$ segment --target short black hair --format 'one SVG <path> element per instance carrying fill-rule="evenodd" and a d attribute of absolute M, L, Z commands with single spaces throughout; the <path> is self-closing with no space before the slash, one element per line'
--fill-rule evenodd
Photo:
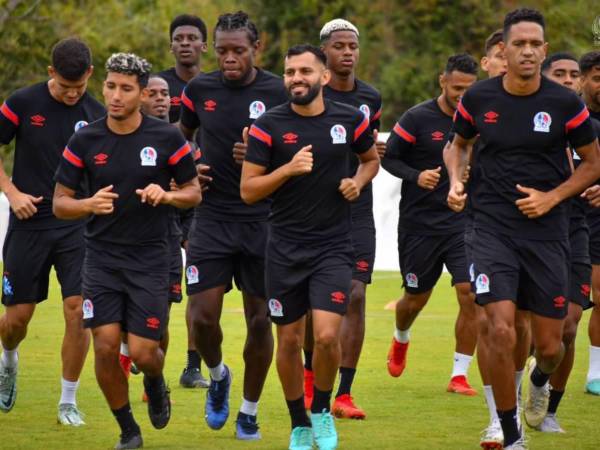
<path fill-rule="evenodd" d="M 478 65 L 472 56 L 466 53 L 459 54 L 453 55 L 449 57 L 445 69 L 445 73 L 449 74 L 454 71 L 458 71 L 464 73 L 475 75 L 477 75 L 478 71 Z"/>
<path fill-rule="evenodd" d="M 136 75 L 138 83 L 143 89 L 147 86 L 151 71 L 152 66 L 144 59 L 132 53 L 115 53 L 110 56 L 105 65 L 106 72 L 112 72 L 130 75 Z"/>
<path fill-rule="evenodd" d="M 171 42 L 172 40 L 174 31 L 181 26 L 192 26 L 197 28 L 200 32 L 202 36 L 202 42 L 206 43 L 207 39 L 207 29 L 206 25 L 202 19 L 194 15 L 182 14 L 174 18 L 170 25 L 169 30 L 169 38 Z"/>
<path fill-rule="evenodd" d="M 519 8 L 508 13 L 505 17 L 503 27 L 503 37 L 506 42 L 511 27 L 521 22 L 531 22 L 539 24 L 545 32 L 545 20 L 543 15 L 538 11 L 533 9 L 525 8 Z"/>
<path fill-rule="evenodd" d="M 158 79 L 163 81 L 167 84 L 167 88 L 169 86 L 167 80 L 160 75 L 155 73 L 151 74 L 150 74 L 148 78 L 148 82 L 153 79 Z"/>
<path fill-rule="evenodd" d="M 561 60 L 570 60 L 574 61 L 578 63 L 578 61 L 571 53 L 565 52 L 556 52 L 546 57 L 542 63 L 541 68 L 541 72 L 544 73 L 548 71 L 551 67 L 552 63 Z"/>
<path fill-rule="evenodd" d="M 235 13 L 228 13 L 220 15 L 214 30 L 215 37 L 217 31 L 229 31 L 246 30 L 250 41 L 253 44 L 259 40 L 259 34 L 256 25 L 250 20 L 249 15 L 245 12 L 241 10 Z"/>
<path fill-rule="evenodd" d="M 86 72 L 92 65 L 92 58 L 90 49 L 84 42 L 76 38 L 68 38 L 60 41 L 53 47 L 51 55 L 51 62 L 52 66 L 59 75 L 64 78 L 71 81 L 77 81 L 83 77 Z"/>
<path fill-rule="evenodd" d="M 596 67 L 600 68 L 600 51 L 591 51 L 581 56 L 579 63 L 581 74 L 585 75 L 589 72 Z"/>
<path fill-rule="evenodd" d="M 285 57 L 288 58 L 293 56 L 297 56 L 306 53 L 311 53 L 320 61 L 326 66 L 327 64 L 327 58 L 324 52 L 318 47 L 314 46 L 310 44 L 300 44 L 289 48 L 287 52 Z"/>
<path fill-rule="evenodd" d="M 485 42 L 484 49 L 484 51 L 486 55 L 490 52 L 492 48 L 501 42 L 503 42 L 503 29 L 498 29 L 495 31 L 490 35 L 488 37 Z"/>

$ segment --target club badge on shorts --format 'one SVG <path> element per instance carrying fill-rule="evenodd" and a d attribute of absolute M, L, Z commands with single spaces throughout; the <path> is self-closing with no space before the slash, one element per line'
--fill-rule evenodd
<path fill-rule="evenodd" d="M 534 117 L 534 131 L 538 132 L 542 132 L 549 133 L 551 124 L 552 123 L 552 119 L 549 113 L 545 112 L 538 112 Z"/>
<path fill-rule="evenodd" d="M 157 152 L 154 148 L 150 147 L 144 147 L 141 151 L 140 153 L 141 163 L 142 166 L 156 166 L 157 154 Z"/>
<path fill-rule="evenodd" d="M 199 272 L 196 266 L 194 265 L 190 265 L 186 270 L 186 274 L 187 284 L 194 284 L 199 282 Z"/>
<path fill-rule="evenodd" d="M 88 125 L 88 122 L 83 120 L 77 121 L 74 127 L 74 131 L 76 132 L 80 129 L 83 128 Z"/>
<path fill-rule="evenodd" d="M 260 117 L 266 110 L 266 106 L 265 105 L 262 101 L 256 100 L 250 104 L 249 109 L 249 118 L 252 119 L 256 119 Z"/>
<path fill-rule="evenodd" d="M 268 305 L 269 305 L 270 315 L 273 317 L 283 317 L 283 307 L 280 301 L 276 299 L 272 298 L 271 300 L 270 298 Z"/>
<path fill-rule="evenodd" d="M 83 312 L 83 319 L 92 319 L 94 316 L 94 309 L 93 302 L 89 299 L 85 299 L 83 302 L 82 308 Z"/>
<path fill-rule="evenodd" d="M 475 284 L 476 284 L 476 294 L 480 294 L 489 293 L 490 291 L 490 282 L 489 277 L 485 274 L 482 273 L 477 276 Z"/>
<path fill-rule="evenodd" d="M 331 128 L 330 133 L 330 134 L 332 138 L 332 143 L 335 144 L 345 144 L 346 142 L 347 133 L 345 128 L 341 125 L 337 124 Z"/>
<path fill-rule="evenodd" d="M 412 273 L 408 273 L 406 276 L 406 283 L 407 287 L 414 288 L 418 288 L 418 278 L 416 274 Z"/>

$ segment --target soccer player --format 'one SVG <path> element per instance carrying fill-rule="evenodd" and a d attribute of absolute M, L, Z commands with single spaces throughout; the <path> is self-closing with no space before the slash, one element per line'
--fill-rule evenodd
<path fill-rule="evenodd" d="M 167 231 L 169 206 L 188 208 L 195 206 L 202 198 L 190 146 L 176 128 L 167 123 L 141 114 L 141 98 L 146 96 L 150 65 L 144 60 L 133 54 L 118 53 L 111 56 L 106 63 L 107 76 L 102 88 L 108 115 L 82 129 L 69 140 L 55 177 L 54 211 L 58 218 L 75 220 L 91 216 L 86 224 L 85 259 L 83 266 L 83 317 L 85 326 L 92 329 L 94 343 L 97 380 L 121 429 L 121 437 L 115 449 L 141 448 L 143 444 L 140 429 L 133 416 L 128 399 L 128 382 L 119 363 L 119 350 L 122 330 L 126 330 L 130 354 L 133 361 L 144 374 L 144 388 L 148 395 L 148 411 L 151 422 L 156 429 L 165 428 L 170 418 L 170 399 L 163 375 L 164 355 L 159 345 L 168 316 L 168 252 Z M 84 178 L 92 197 L 79 198 L 74 191 Z M 170 179 L 175 179 L 178 189 L 169 192 Z"/>
<path fill-rule="evenodd" d="M 188 82 L 201 72 L 201 57 L 207 50 L 207 27 L 202 19 L 193 15 L 184 14 L 176 17 L 171 23 L 169 28 L 170 50 L 175 59 L 175 66 L 157 74 L 167 81 L 169 87 L 170 103 L 169 122 L 176 123 L 180 117 L 182 93 Z M 187 363 L 180 377 L 179 383 L 182 387 L 191 388 L 200 387 L 207 388 L 209 383 L 201 372 L 201 361 L 191 333 L 190 306 L 189 301 L 186 307 L 186 321 L 188 342 L 187 355 Z M 193 211 L 182 211 L 180 215 L 179 224 L 172 224 L 181 228 L 183 243 L 187 242 L 189 230 L 193 216 Z M 171 294 L 177 296 L 181 302 L 181 292 Z M 181 281 L 181 274 L 176 277 Z"/>
<path fill-rule="evenodd" d="M 348 306 L 351 287 L 353 261 L 350 202 L 358 199 L 361 191 L 377 173 L 379 164 L 377 151 L 369 129 L 369 119 L 359 110 L 348 105 L 323 99 L 323 87 L 330 80 L 330 72 L 326 67 L 326 56 L 319 48 L 308 45 L 300 45 L 287 50 L 283 78 L 291 101 L 267 112 L 250 129 L 250 141 L 242 172 L 241 193 L 245 203 L 254 204 L 268 197 L 273 199 L 267 255 L 266 280 L 271 316 L 277 327 L 277 368 L 292 421 L 292 430 L 289 448 L 295 450 L 312 448 L 313 436 L 319 450 L 337 448 L 337 435 L 330 407 L 332 389 L 340 363 L 340 330 L 343 316 Z M 312 312 L 314 343 L 313 365 L 314 375 L 314 396 L 309 420 L 304 405 L 301 351 L 305 330 L 305 315 L 310 308 Z M 361 160 L 355 174 L 350 179 L 348 167 L 355 153 Z"/>
<path fill-rule="evenodd" d="M 600 395 L 600 209 L 594 207 L 588 214 L 587 218 L 590 234 L 590 254 L 592 266 L 592 291 L 595 304 L 589 322 L 589 336 L 590 340 L 589 361 L 589 366 L 586 383 L 586 392 L 595 395 Z M 593 51 L 585 54 L 581 57 L 579 62 L 581 73 L 581 87 L 582 97 L 588 107 L 591 117 L 600 121 L 600 51 Z"/>
<path fill-rule="evenodd" d="M 50 270 L 54 265 L 61 288 L 65 326 L 65 333 L 62 346 L 62 389 L 58 409 L 58 420 L 61 424 L 77 426 L 85 424 L 75 402 L 79 379 L 89 347 L 89 332 L 83 329 L 80 267 L 83 261 L 83 220 L 74 222 L 57 219 L 52 212 L 53 177 L 60 160 L 60 155 L 70 136 L 80 128 L 104 115 L 104 107 L 86 92 L 87 84 L 93 70 L 90 49 L 81 40 L 70 38 L 61 41 L 52 48 L 51 65 L 48 69 L 49 80 L 16 91 L 0 106 L 0 144 L 7 144 L 15 138 L 16 144 L 12 179 L 8 177 L 0 163 L 0 189 L 5 193 L 11 208 L 7 235 L 3 250 L 4 273 L 2 303 L 6 306 L 5 313 L 0 319 L 0 335 L 3 351 L 0 361 L 0 410 L 7 412 L 13 408 L 17 393 L 18 345 L 25 337 L 37 304 L 47 299 Z"/>
<path fill-rule="evenodd" d="M 504 436 L 504 449 L 525 449 L 524 435 L 517 422 L 514 352 L 515 344 L 515 311 L 517 307 L 530 310 L 537 364 L 531 374 L 531 381 L 525 413 L 529 425 L 536 426 L 542 422 L 548 407 L 548 380 L 563 358 L 562 329 L 567 310 L 569 241 L 568 236 L 569 205 L 564 200 L 582 191 L 600 176 L 599 151 L 587 110 L 576 94 L 540 76 L 540 66 L 546 54 L 547 44 L 544 40 L 544 18 L 538 11 L 518 8 L 505 16 L 502 47 L 507 61 L 507 74 L 480 82 L 466 92 L 457 108 L 454 127 L 455 135 L 449 154 L 450 187 L 447 204 L 455 211 L 463 210 L 466 198 L 461 178 L 466 166 L 468 147 L 478 136 L 482 143 L 478 156 L 479 174 L 471 193 L 474 214 L 472 255 L 477 301 L 484 306 L 490 325 L 489 356 L 494 363 L 492 382 L 495 401 Z M 567 142 L 581 155 L 582 162 L 571 176 L 567 161 Z"/>
<path fill-rule="evenodd" d="M 244 353 L 245 367 L 243 397 L 236 423 L 237 439 L 250 440 L 260 439 L 257 422 L 258 403 L 272 359 L 273 339 L 264 286 L 264 260 L 270 203 L 267 199 L 250 206 L 245 204 L 240 197 L 241 164 L 246 150 L 247 128 L 265 111 L 284 102 L 286 98 L 281 78 L 255 67 L 254 61 L 259 45 L 257 28 L 245 12 L 220 15 L 214 31 L 214 44 L 219 70 L 197 76 L 186 87 L 182 96 L 183 106 L 180 125 L 189 141 L 198 128 L 198 142 L 202 151 L 199 168 L 211 167 L 208 174 L 213 180 L 205 194 L 204 203 L 196 210 L 187 250 L 186 272 L 187 286 L 196 348 L 209 368 L 211 380 L 205 407 L 207 425 L 213 429 L 223 428 L 229 414 L 229 394 L 232 374 L 223 362 L 221 347 L 223 337 L 220 322 L 224 294 L 231 289 L 233 278 L 242 292 L 247 331 Z"/>
<path fill-rule="evenodd" d="M 540 431 L 560 433 L 564 432 L 557 420 L 556 413 L 564 392 L 573 366 L 575 354 L 575 341 L 578 325 L 581 319 L 583 310 L 594 306 L 590 301 L 590 285 L 592 270 L 589 253 L 589 231 L 585 218 L 588 209 L 586 200 L 578 196 L 571 200 L 571 207 L 569 229 L 569 238 L 571 250 L 569 292 L 568 300 L 569 304 L 563 331 L 563 341 L 565 348 L 565 354 L 561 363 L 549 379 L 550 387 L 548 410 L 542 423 L 536 428 Z M 559 52 L 547 57 L 542 64 L 541 69 L 542 75 L 576 92 L 579 92 L 580 76 L 580 71 L 577 59 L 569 53 Z M 580 160 L 577 154 L 572 154 L 574 168 L 579 165 Z M 572 153 L 571 149 L 566 150 Z"/>
<path fill-rule="evenodd" d="M 393 175 L 403 179 L 401 196 L 398 241 L 400 264 L 405 290 L 404 296 L 396 305 L 396 327 L 388 357 L 388 372 L 396 378 L 404 372 L 409 344 L 410 328 L 429 299 L 433 288 L 441 276 L 444 264 L 451 273 L 459 304 L 459 312 L 455 327 L 456 342 L 453 371 L 447 391 L 467 395 L 476 395 L 476 391 L 468 383 L 467 374 L 477 342 L 476 312 L 470 285 L 464 243 L 465 221 L 464 214 L 456 214 L 448 209 L 446 202 L 448 179 L 443 162 L 443 151 L 459 99 L 477 79 L 477 64 L 473 58 L 465 53 L 449 57 L 444 71 L 439 78 L 442 93 L 437 97 L 415 106 L 404 113 L 395 126 L 387 143 L 387 150 L 381 165 Z"/>

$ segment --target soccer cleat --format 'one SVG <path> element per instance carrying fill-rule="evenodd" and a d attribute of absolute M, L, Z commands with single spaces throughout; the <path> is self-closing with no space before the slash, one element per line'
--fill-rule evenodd
<path fill-rule="evenodd" d="M 132 361 L 130 357 L 122 354 L 119 354 L 119 362 L 127 378 L 129 378 L 131 372 L 132 362 Z"/>
<path fill-rule="evenodd" d="M 153 389 L 148 381 L 147 376 L 144 376 L 144 387 L 145 391 L 148 395 L 148 414 L 151 422 L 155 429 L 160 429 L 165 428 L 170 419 L 171 411 L 170 392 L 163 379 L 159 385 Z"/>
<path fill-rule="evenodd" d="M 525 422 L 532 428 L 537 428 L 543 421 L 546 416 L 549 400 L 549 385 L 547 382 L 543 387 L 538 387 L 530 382 L 529 384 L 529 388 L 524 409 Z"/>
<path fill-rule="evenodd" d="M 593 395 L 597 395 L 600 396 L 600 379 L 592 379 L 586 383 L 585 392 Z"/>
<path fill-rule="evenodd" d="M 16 401 L 17 389 L 16 380 L 18 371 L 16 366 L 12 368 L 5 367 L 1 361 L 0 363 L 0 410 L 7 413 L 12 409 Z"/>
<path fill-rule="evenodd" d="M 182 387 L 187 388 L 208 388 L 210 384 L 209 380 L 206 379 L 198 368 L 191 368 L 185 367 L 180 377 L 179 382 Z"/>
<path fill-rule="evenodd" d="M 305 409 L 310 410 L 311 408 L 314 395 L 314 371 L 304 368 L 304 401 Z"/>
<path fill-rule="evenodd" d="M 403 372 L 406 366 L 407 351 L 408 349 L 409 343 L 401 343 L 392 338 L 392 343 L 390 349 L 388 353 L 387 365 L 389 374 L 394 377 L 399 377 Z"/>
<path fill-rule="evenodd" d="M 114 450 L 138 449 L 143 447 L 143 441 L 140 433 L 135 434 L 126 436 L 122 435 L 121 434 L 119 442 L 115 445 Z"/>
<path fill-rule="evenodd" d="M 211 380 L 207 395 L 205 406 L 205 419 L 208 425 L 211 429 L 218 430 L 222 428 L 228 419 L 229 413 L 229 392 L 231 387 L 232 375 L 230 370 L 226 365 L 225 367 L 226 373 L 224 378 L 219 381 Z"/>
<path fill-rule="evenodd" d="M 477 391 L 470 386 L 465 376 L 461 375 L 452 377 L 449 383 L 447 388 L 447 392 L 455 393 L 467 396 L 473 396 L 477 395 Z"/>
<path fill-rule="evenodd" d="M 528 448 L 526 440 L 524 434 L 522 434 L 520 438 L 517 441 L 512 444 L 508 446 L 502 447 L 506 450 L 527 450 Z"/>
<path fill-rule="evenodd" d="M 312 414 L 311 419 L 313 427 L 313 432 L 314 440 L 319 450 L 333 450 L 337 448 L 338 440 L 334 419 L 330 412 L 323 410 L 323 413 Z"/>
<path fill-rule="evenodd" d="M 248 415 L 238 411 L 238 415 L 236 421 L 236 438 L 239 440 L 257 440 L 261 439 L 261 434 L 260 434 L 256 416 Z"/>
<path fill-rule="evenodd" d="M 366 418 L 365 412 L 354 404 L 353 397 L 348 394 L 344 394 L 335 398 L 332 409 L 333 413 L 336 418 L 340 418 L 354 419 L 361 420 Z"/>
<path fill-rule="evenodd" d="M 76 426 L 86 425 L 83 419 L 84 415 L 81 411 L 79 411 L 76 405 L 67 403 L 59 404 L 58 408 L 58 412 L 57 423 L 64 425 Z"/>
<path fill-rule="evenodd" d="M 292 431 L 290 438 L 289 450 L 312 450 L 313 438 L 313 431 L 311 427 L 295 427 Z"/>
<path fill-rule="evenodd" d="M 503 442 L 504 440 L 503 433 L 499 419 L 494 419 L 482 433 L 480 441 L 480 445 L 482 449 L 487 450 L 499 450 L 503 449 Z"/>
<path fill-rule="evenodd" d="M 536 430 L 547 433 L 565 433 L 564 429 L 562 429 L 556 417 L 556 414 L 552 414 L 548 413 L 545 417 L 541 424 L 536 428 Z"/>

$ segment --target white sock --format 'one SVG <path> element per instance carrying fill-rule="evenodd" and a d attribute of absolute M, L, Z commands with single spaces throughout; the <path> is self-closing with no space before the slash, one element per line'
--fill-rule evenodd
<path fill-rule="evenodd" d="M 258 402 L 253 402 L 249 401 L 244 398 L 242 398 L 242 403 L 240 408 L 240 412 L 247 415 L 256 416 L 257 414 Z"/>
<path fill-rule="evenodd" d="M 14 350 L 9 350 L 5 348 L 3 348 L 3 352 L 1 358 L 4 367 L 11 368 L 17 367 L 18 363 L 18 348 L 12 349 Z"/>
<path fill-rule="evenodd" d="M 451 377 L 453 378 L 456 376 L 466 376 L 468 372 L 473 356 L 468 355 L 455 352 L 454 355 L 454 360 L 453 369 Z"/>
<path fill-rule="evenodd" d="M 490 422 L 498 419 L 497 411 L 494 397 L 493 393 L 493 389 L 491 385 L 483 385 L 485 397 L 489 412 L 490 416 Z"/>
<path fill-rule="evenodd" d="M 589 362 L 589 368 L 587 376 L 587 382 L 589 382 L 596 379 L 600 379 L 600 347 L 590 346 L 589 353 L 590 357 Z"/>
<path fill-rule="evenodd" d="M 69 381 L 62 378 L 61 381 L 62 388 L 61 392 L 61 396 L 59 404 L 71 404 L 76 405 L 76 396 L 77 390 L 79 386 L 79 380 L 74 382 Z"/>
<path fill-rule="evenodd" d="M 120 347 L 120 353 L 125 356 L 129 357 L 128 344 L 121 342 Z"/>
<path fill-rule="evenodd" d="M 408 343 L 410 339 L 410 330 L 404 330 L 404 331 L 397 328 L 396 328 L 394 333 L 394 337 L 397 342 L 402 343 Z"/>
<path fill-rule="evenodd" d="M 212 380 L 216 381 L 220 381 L 224 378 L 226 373 L 225 368 L 225 367 L 222 361 L 216 366 L 217 367 L 211 368 L 209 367 L 210 376 Z"/>

